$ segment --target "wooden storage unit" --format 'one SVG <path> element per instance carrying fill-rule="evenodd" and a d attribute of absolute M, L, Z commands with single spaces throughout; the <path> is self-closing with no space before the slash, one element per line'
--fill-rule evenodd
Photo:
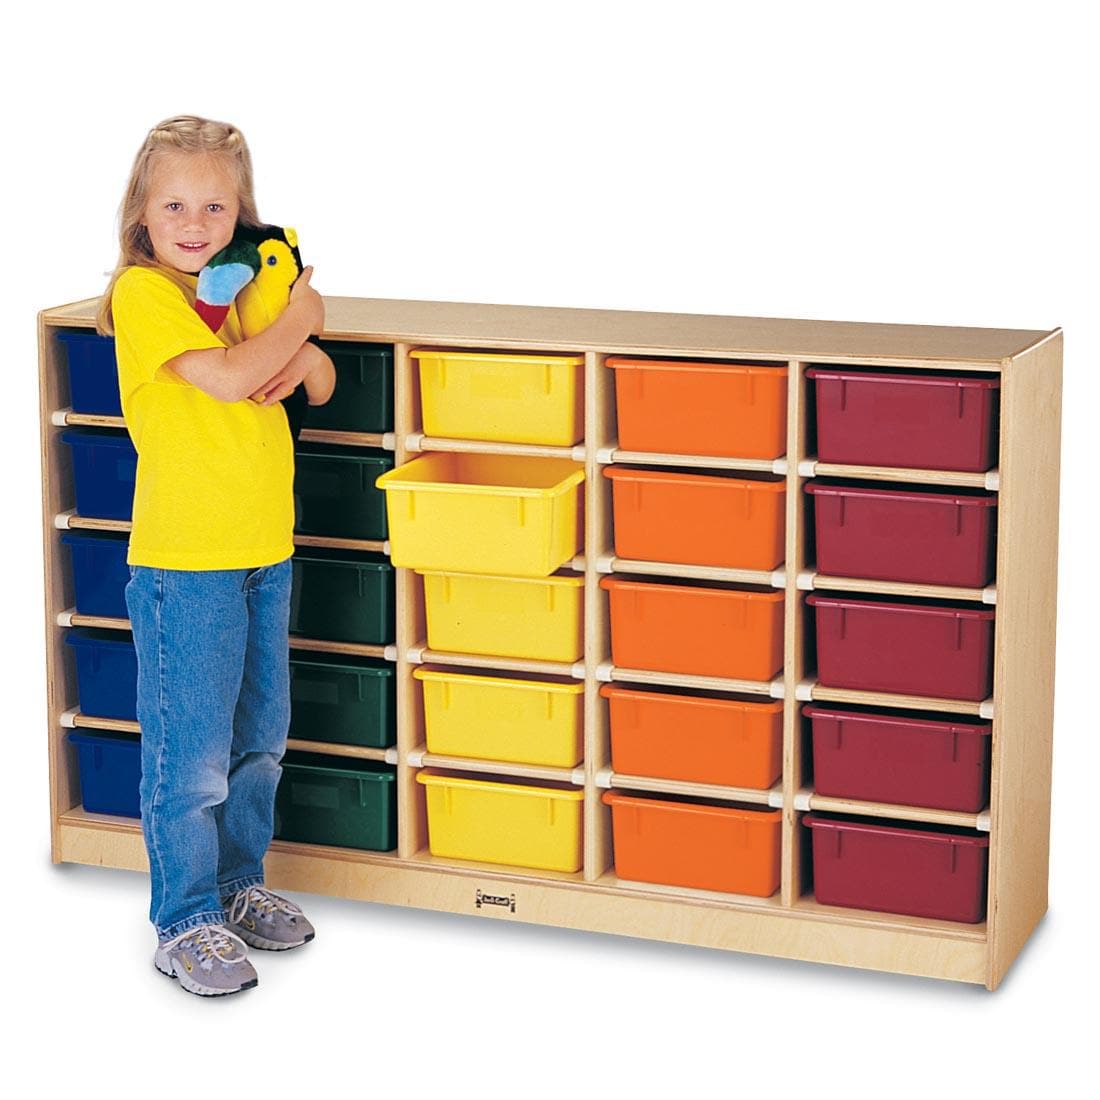
<path fill-rule="evenodd" d="M 397 574 L 397 639 L 390 647 L 291 638 L 291 648 L 383 657 L 396 664 L 398 740 L 392 749 L 292 741 L 293 747 L 396 764 L 398 810 L 397 849 L 383 853 L 275 841 L 267 858 L 268 882 L 282 888 L 643 937 L 997 986 L 1047 906 L 1049 811 L 1054 662 L 1062 332 L 990 330 L 329 298 L 326 339 L 395 345 L 395 431 L 385 435 L 303 432 L 304 440 L 393 450 L 397 465 L 430 451 L 535 455 L 584 461 L 585 547 L 571 567 L 584 580 L 585 658 L 573 664 L 435 653 L 426 647 L 422 576 L 400 568 Z M 75 516 L 70 451 L 59 438 L 66 425 L 85 424 L 123 429 L 121 418 L 73 415 L 58 333 L 93 327 L 95 299 L 43 311 L 39 316 L 52 859 L 144 870 L 147 866 L 139 825 L 131 819 L 86 813 L 80 805 L 76 752 L 65 738 L 69 726 L 136 730 L 136 723 L 81 717 L 68 629 L 74 625 L 126 630 L 127 621 L 75 615 L 72 582 L 60 529 L 78 527 L 126 531 L 128 523 Z M 809 558 L 807 478 L 817 475 L 940 486 L 973 486 L 999 492 L 996 581 L 980 590 L 819 576 Z M 805 369 L 815 364 L 1000 375 L 999 464 L 986 473 L 846 467 L 815 462 L 807 416 L 813 398 Z M 995 605 L 994 689 L 985 702 L 876 695 L 814 685 L 806 591 L 813 589 L 968 600 Z M 809 700 L 876 705 L 992 718 L 991 799 L 979 814 L 843 801 L 816 796 L 809 782 L 809 740 L 799 710 Z M 990 834 L 987 919 L 968 924 L 825 906 L 814 901 L 803 815 L 812 809 L 867 819 L 890 818 L 977 828 Z M 786 562 L 770 572 L 621 560 L 613 555 L 611 487 L 601 470 L 613 462 L 704 470 L 761 471 L 786 477 Z M 610 660 L 608 601 L 598 582 L 607 573 L 770 587 L 785 594 L 783 670 L 769 683 L 615 669 Z M 788 367 L 787 455 L 774 460 L 627 453 L 617 447 L 611 355 L 686 360 L 740 360 Z M 598 689 L 609 681 L 702 688 L 784 701 L 783 773 L 770 791 L 750 790 L 613 774 L 609 763 L 608 706 Z M 782 811 L 780 890 L 766 898 L 623 881 L 614 873 L 610 810 L 600 797 L 607 788 L 770 807 Z M 584 357 L 584 439 L 575 446 L 485 443 L 423 436 L 413 348 L 575 353 Z M 584 684 L 584 761 L 571 769 L 427 754 L 415 666 L 435 665 L 564 675 Z M 423 766 L 452 773 L 554 781 L 583 790 L 583 864 L 575 873 L 446 860 L 429 854 L 424 789 L 415 776 Z M 388 552 L 388 543 L 298 535 L 297 544 Z"/>

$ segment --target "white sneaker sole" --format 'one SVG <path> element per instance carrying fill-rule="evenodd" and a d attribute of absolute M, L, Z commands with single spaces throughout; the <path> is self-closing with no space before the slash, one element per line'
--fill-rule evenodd
<path fill-rule="evenodd" d="M 257 986 L 258 978 L 249 979 L 237 987 L 228 989 L 219 989 L 202 985 L 189 976 L 185 968 L 176 960 L 169 959 L 167 953 L 158 948 L 154 957 L 154 965 L 159 972 L 178 981 L 185 990 L 196 995 L 209 997 L 231 995 Z"/>

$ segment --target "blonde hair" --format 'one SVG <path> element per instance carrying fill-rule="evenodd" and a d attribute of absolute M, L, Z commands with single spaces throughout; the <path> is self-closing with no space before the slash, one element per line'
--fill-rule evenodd
<path fill-rule="evenodd" d="M 239 202 L 238 223 L 251 226 L 261 225 L 256 208 L 251 158 L 245 138 L 239 129 L 232 125 L 195 116 L 183 115 L 164 120 L 149 131 L 135 158 L 119 213 L 120 256 L 100 302 L 96 318 L 97 331 L 104 335 L 113 335 L 114 329 L 111 307 L 111 297 L 117 279 L 130 265 L 155 266 L 157 262 L 147 230 L 141 223 L 146 208 L 153 169 L 158 158 L 168 153 L 180 152 L 211 155 L 225 158 L 236 179 Z"/>

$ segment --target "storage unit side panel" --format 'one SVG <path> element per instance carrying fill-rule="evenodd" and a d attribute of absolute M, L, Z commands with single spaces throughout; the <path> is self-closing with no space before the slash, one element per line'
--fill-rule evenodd
<path fill-rule="evenodd" d="M 1060 448 L 1062 338 L 1059 333 L 1012 361 L 1002 375 L 999 526 L 997 561 L 997 622 L 994 657 L 994 741 L 992 749 L 988 988 L 994 989 L 1046 910 L 1047 902 L 1055 654 Z"/>
<path fill-rule="evenodd" d="M 40 419 L 46 679 L 46 722 L 49 763 L 51 851 L 53 863 L 63 861 L 58 817 L 80 801 L 75 753 L 65 752 L 66 729 L 60 725 L 60 715 L 77 701 L 75 662 L 70 648 L 64 644 L 65 630 L 58 622 L 57 615 L 73 606 L 74 598 L 70 572 L 64 566 L 64 552 L 54 518 L 75 508 L 70 450 L 61 439 L 63 429 L 52 423 L 52 413 L 70 406 L 69 384 L 55 324 L 50 323 L 43 312 L 38 319 L 39 353 Z"/>

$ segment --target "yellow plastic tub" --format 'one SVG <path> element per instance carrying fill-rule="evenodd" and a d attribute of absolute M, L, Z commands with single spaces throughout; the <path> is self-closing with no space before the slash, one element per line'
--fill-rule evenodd
<path fill-rule="evenodd" d="M 566 767 L 576 766 L 583 758 L 583 683 L 548 680 L 517 674 L 508 677 L 473 675 L 426 667 L 413 669 L 413 676 L 423 684 L 427 747 L 429 752 L 466 757 Z"/>
<path fill-rule="evenodd" d="M 567 460 L 524 456 L 435 453 L 416 458 L 378 477 L 375 484 L 386 491 L 392 562 L 396 566 L 472 573 L 546 577 L 579 552 L 583 539 L 583 498 L 577 489 L 584 479 L 584 465 Z"/>
<path fill-rule="evenodd" d="M 431 349 L 411 350 L 409 357 L 418 361 L 424 432 L 428 435 L 505 442 L 559 445 L 574 445 L 584 436 L 583 391 L 584 356 L 511 354 Z"/>
<path fill-rule="evenodd" d="M 500 577 L 446 572 L 423 572 L 428 644 L 431 649 L 457 653 L 537 660 L 575 662 L 584 658 L 583 619 L 584 578 L 572 575 L 541 578 Z"/>
<path fill-rule="evenodd" d="M 534 779 L 513 783 L 454 776 L 423 769 L 416 774 L 417 781 L 426 787 L 429 848 L 435 856 L 570 872 L 579 871 L 582 865 L 582 824 L 583 790 Z"/>

